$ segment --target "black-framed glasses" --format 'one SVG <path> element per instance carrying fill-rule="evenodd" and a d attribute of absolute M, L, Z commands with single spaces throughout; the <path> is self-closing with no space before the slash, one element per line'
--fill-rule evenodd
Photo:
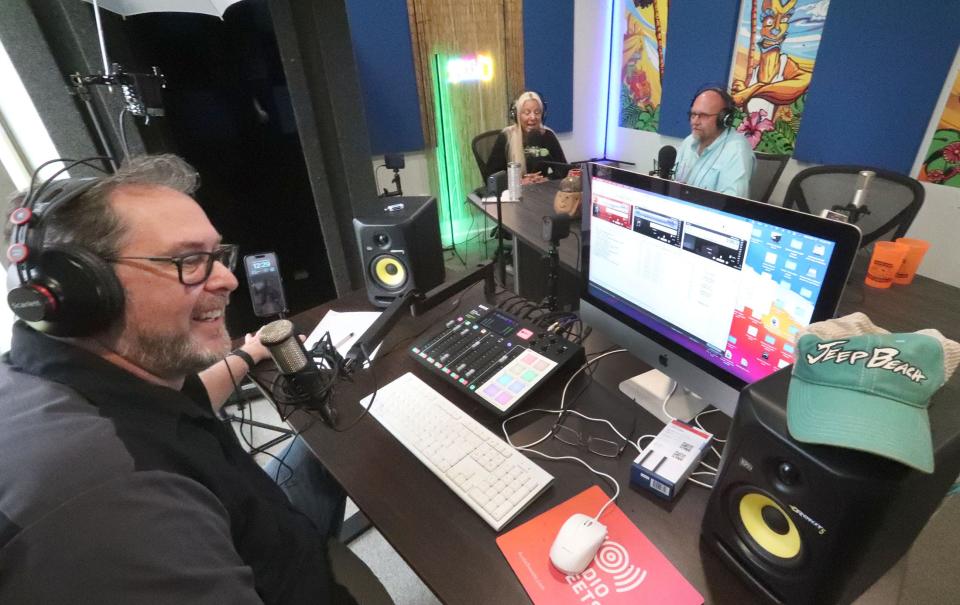
<path fill-rule="evenodd" d="M 719 112 L 715 113 L 707 113 L 687 111 L 688 119 L 692 120 L 696 118 L 696 119 L 713 117 L 719 115 Z"/>
<path fill-rule="evenodd" d="M 124 256 L 107 259 L 113 262 L 124 260 L 143 260 L 155 262 L 166 262 L 174 264 L 177 268 L 179 281 L 184 285 L 197 285 L 205 282 L 212 272 L 214 262 L 219 262 L 232 272 L 235 268 L 238 256 L 238 246 L 234 244 L 221 244 L 213 252 L 194 252 L 176 256 Z"/>
<path fill-rule="evenodd" d="M 616 458 L 621 454 L 626 445 L 626 441 L 622 441 L 618 442 L 589 435 L 585 437 L 579 431 L 563 425 L 557 425 L 555 428 L 554 436 L 563 443 L 580 447 L 584 447 L 590 452 L 603 457 Z"/>

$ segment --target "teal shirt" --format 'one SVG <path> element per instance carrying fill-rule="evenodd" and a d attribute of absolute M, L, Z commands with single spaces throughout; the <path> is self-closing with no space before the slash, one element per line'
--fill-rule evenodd
<path fill-rule="evenodd" d="M 699 143 L 691 134 L 681 144 L 678 154 L 675 180 L 696 187 L 745 198 L 749 195 L 749 183 L 755 167 L 755 156 L 747 139 L 732 128 L 727 128 L 718 138 L 705 149 L 701 156 L 697 151 Z"/>

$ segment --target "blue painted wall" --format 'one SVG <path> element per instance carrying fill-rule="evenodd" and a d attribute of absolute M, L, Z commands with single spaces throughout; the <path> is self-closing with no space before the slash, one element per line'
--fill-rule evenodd
<path fill-rule="evenodd" d="M 418 151 L 424 148 L 406 3 L 402 1 L 347 0 L 347 10 L 356 61 L 358 68 L 364 107 L 372 152 L 377 155 L 389 152 Z"/>
<path fill-rule="evenodd" d="M 798 160 L 822 164 L 847 163 L 869 165 L 909 174 L 942 88 L 960 41 L 960 1 L 914 0 L 908 3 L 859 0 L 831 1 L 793 157 Z"/>
<path fill-rule="evenodd" d="M 526 88 L 538 92 L 548 105 L 545 123 L 557 132 L 570 132 L 573 127 L 573 56 L 574 34 L 574 0 L 523 0 L 524 59 L 524 75 Z M 606 91 L 593 91 L 601 99 Z M 581 91 L 587 95 L 592 91 Z"/>
<path fill-rule="evenodd" d="M 677 137 L 685 137 L 690 134 L 690 126 L 687 114 L 693 97 L 698 90 L 706 85 L 726 87 L 731 62 L 739 8 L 739 1 L 719 2 L 715 0 L 684 0 L 679 2 L 671 2 L 668 21 L 659 128 L 659 133 Z M 615 68 L 619 69 L 620 58 L 614 57 Z M 618 97 L 619 90 L 611 92 Z"/>

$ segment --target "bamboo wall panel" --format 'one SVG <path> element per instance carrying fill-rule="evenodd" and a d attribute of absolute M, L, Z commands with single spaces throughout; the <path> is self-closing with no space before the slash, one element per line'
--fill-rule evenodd
<path fill-rule="evenodd" d="M 436 121 L 434 102 L 434 56 L 439 54 L 445 57 L 484 54 L 491 56 L 494 64 L 494 77 L 488 82 L 468 82 L 448 86 L 449 104 L 455 127 L 453 142 L 459 151 L 459 165 L 466 184 L 472 188 L 479 185 L 480 177 L 470 146 L 473 137 L 484 131 L 503 128 L 507 122 L 507 111 L 511 92 L 523 87 L 522 0 L 481 0 L 466 2 L 459 0 L 407 0 L 423 126 L 426 145 L 431 148 L 437 144 Z M 431 173 L 436 174 L 436 163 L 431 165 Z"/>

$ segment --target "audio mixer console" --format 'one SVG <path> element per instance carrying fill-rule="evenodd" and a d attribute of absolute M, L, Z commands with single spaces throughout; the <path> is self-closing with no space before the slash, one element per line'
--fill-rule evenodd
<path fill-rule="evenodd" d="M 416 360 L 472 398 L 498 414 L 504 415 L 521 403 L 541 384 L 567 364 L 584 357 L 581 346 L 509 313 L 480 304 L 469 312 L 448 321 L 441 330 L 414 344 L 409 352 Z"/>

